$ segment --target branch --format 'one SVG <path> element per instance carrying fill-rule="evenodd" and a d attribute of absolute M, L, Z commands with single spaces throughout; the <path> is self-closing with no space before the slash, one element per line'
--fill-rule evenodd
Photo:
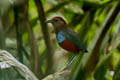
<path fill-rule="evenodd" d="M 26 29 L 28 33 L 28 37 L 31 50 L 31 55 L 29 56 L 30 62 L 30 67 L 33 72 L 39 77 L 40 77 L 39 74 L 43 75 L 41 74 L 43 74 L 40 66 L 41 64 L 40 65 L 41 61 L 39 61 L 39 52 L 36 38 L 35 37 L 34 33 L 30 24 L 28 12 L 28 6 L 29 8 L 28 2 L 30 1 L 27 0 L 26 5 L 25 3 L 23 10 L 24 8 L 25 13 L 24 11 L 24 16 L 27 16 L 25 17 Z"/>
<path fill-rule="evenodd" d="M 67 68 L 65 68 L 53 74 L 49 75 L 45 78 L 41 80 L 69 80 L 70 75 L 72 67 L 71 66 Z"/>
<path fill-rule="evenodd" d="M 18 53 L 19 59 L 22 63 L 23 62 L 23 58 L 22 47 L 22 36 L 21 29 L 23 28 L 20 28 L 24 26 L 22 25 L 21 27 L 22 22 L 20 20 L 21 16 L 20 18 L 19 13 L 20 7 L 19 9 L 16 5 L 14 8 L 14 21 L 16 29 L 16 33 L 17 45 Z"/>
<path fill-rule="evenodd" d="M 12 54 L 4 50 L 0 50 L 0 61 L 3 61 L 1 62 L 0 63 L 0 68 L 2 69 L 7 68 L 11 68 L 9 67 L 14 66 L 23 77 L 27 80 L 38 80 L 38 78 L 32 73 L 33 72 L 28 69 L 30 68 L 28 68 L 24 65 L 22 64 L 11 55 Z M 72 67 L 71 66 L 66 68 L 65 68 L 53 74 L 47 76 L 46 78 L 42 79 L 43 80 L 69 80 L 69 78 L 71 71 Z"/>
<path fill-rule="evenodd" d="M 1 16 L 0 17 L 0 49 L 4 49 L 5 47 L 5 35 L 2 23 Z"/>
<path fill-rule="evenodd" d="M 38 80 L 38 78 L 26 66 L 20 63 L 19 61 L 15 59 L 11 54 L 12 54 L 4 50 L 0 50 L 0 61 L 1 61 L 7 64 L 7 65 L 9 65 L 9 66 L 7 66 L 7 67 L 14 66 L 19 72 L 26 80 Z M 0 65 L 1 66 L 1 65 Z M 6 66 L 5 67 L 6 67 Z"/>
<path fill-rule="evenodd" d="M 50 38 L 49 32 L 47 26 L 45 22 L 46 21 L 45 16 L 45 15 L 42 4 L 40 0 L 34 0 L 37 7 L 38 12 L 39 16 L 39 20 L 40 20 L 43 34 L 46 47 L 47 51 L 47 63 L 48 61 L 47 66 L 47 71 L 46 69 L 47 73 L 48 74 L 53 72 L 53 58 L 54 50 L 52 44 L 52 40 Z"/>

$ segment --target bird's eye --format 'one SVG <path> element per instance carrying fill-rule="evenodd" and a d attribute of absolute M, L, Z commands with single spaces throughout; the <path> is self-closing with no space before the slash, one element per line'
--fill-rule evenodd
<path fill-rule="evenodd" d="M 58 20 L 56 19 L 53 21 L 58 22 Z"/>

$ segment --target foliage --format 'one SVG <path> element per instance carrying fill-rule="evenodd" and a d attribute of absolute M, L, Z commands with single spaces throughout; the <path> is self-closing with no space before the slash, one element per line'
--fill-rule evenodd
<path fill-rule="evenodd" d="M 56 41 L 54 30 L 51 26 L 52 25 L 46 25 L 45 21 L 55 16 L 60 16 L 64 18 L 67 22 L 68 23 L 68 27 L 74 29 L 78 34 L 83 43 L 87 45 L 88 53 L 83 54 L 83 53 L 78 54 L 78 56 L 72 66 L 72 72 L 71 70 L 70 80 L 118 80 L 120 79 L 119 75 L 120 67 L 120 53 L 119 55 L 120 49 L 120 15 L 119 11 L 120 7 L 120 1 L 118 0 L 3 0 L 5 1 L 0 1 L 0 49 L 4 49 L 10 52 L 11 53 L 15 53 L 11 55 L 13 55 L 22 63 L 29 67 L 32 71 L 40 80 L 47 76 L 48 75 L 57 71 L 61 70 L 61 68 L 65 67 L 69 59 L 72 54 L 70 52 L 66 52 L 59 47 Z M 0 70 L 0 80 L 15 80 L 20 79 L 24 80 L 24 79 L 14 68 L 10 68 L 8 69 L 4 69 Z M 12 72 L 13 74 L 10 73 Z"/>

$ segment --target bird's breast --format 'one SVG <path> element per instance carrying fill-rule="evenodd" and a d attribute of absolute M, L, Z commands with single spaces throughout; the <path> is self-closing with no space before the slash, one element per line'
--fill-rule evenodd
<path fill-rule="evenodd" d="M 74 53 L 78 53 L 79 51 L 79 49 L 76 45 L 72 44 L 69 40 L 65 40 L 61 43 L 58 44 L 62 47 L 62 48 L 66 50 Z"/>
<path fill-rule="evenodd" d="M 65 37 L 63 32 L 59 32 L 56 36 L 58 44 L 59 42 L 60 47 L 61 47 L 66 50 L 71 52 L 78 53 L 79 52 L 79 48 L 75 45 L 70 42 L 70 41 L 65 38 L 67 37 Z"/>

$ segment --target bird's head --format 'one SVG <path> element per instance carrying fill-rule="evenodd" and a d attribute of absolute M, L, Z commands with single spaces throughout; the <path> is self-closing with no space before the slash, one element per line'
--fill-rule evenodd
<path fill-rule="evenodd" d="M 61 17 L 57 16 L 45 22 L 48 23 L 52 23 L 52 24 L 56 30 L 64 28 L 67 26 L 65 20 Z"/>

